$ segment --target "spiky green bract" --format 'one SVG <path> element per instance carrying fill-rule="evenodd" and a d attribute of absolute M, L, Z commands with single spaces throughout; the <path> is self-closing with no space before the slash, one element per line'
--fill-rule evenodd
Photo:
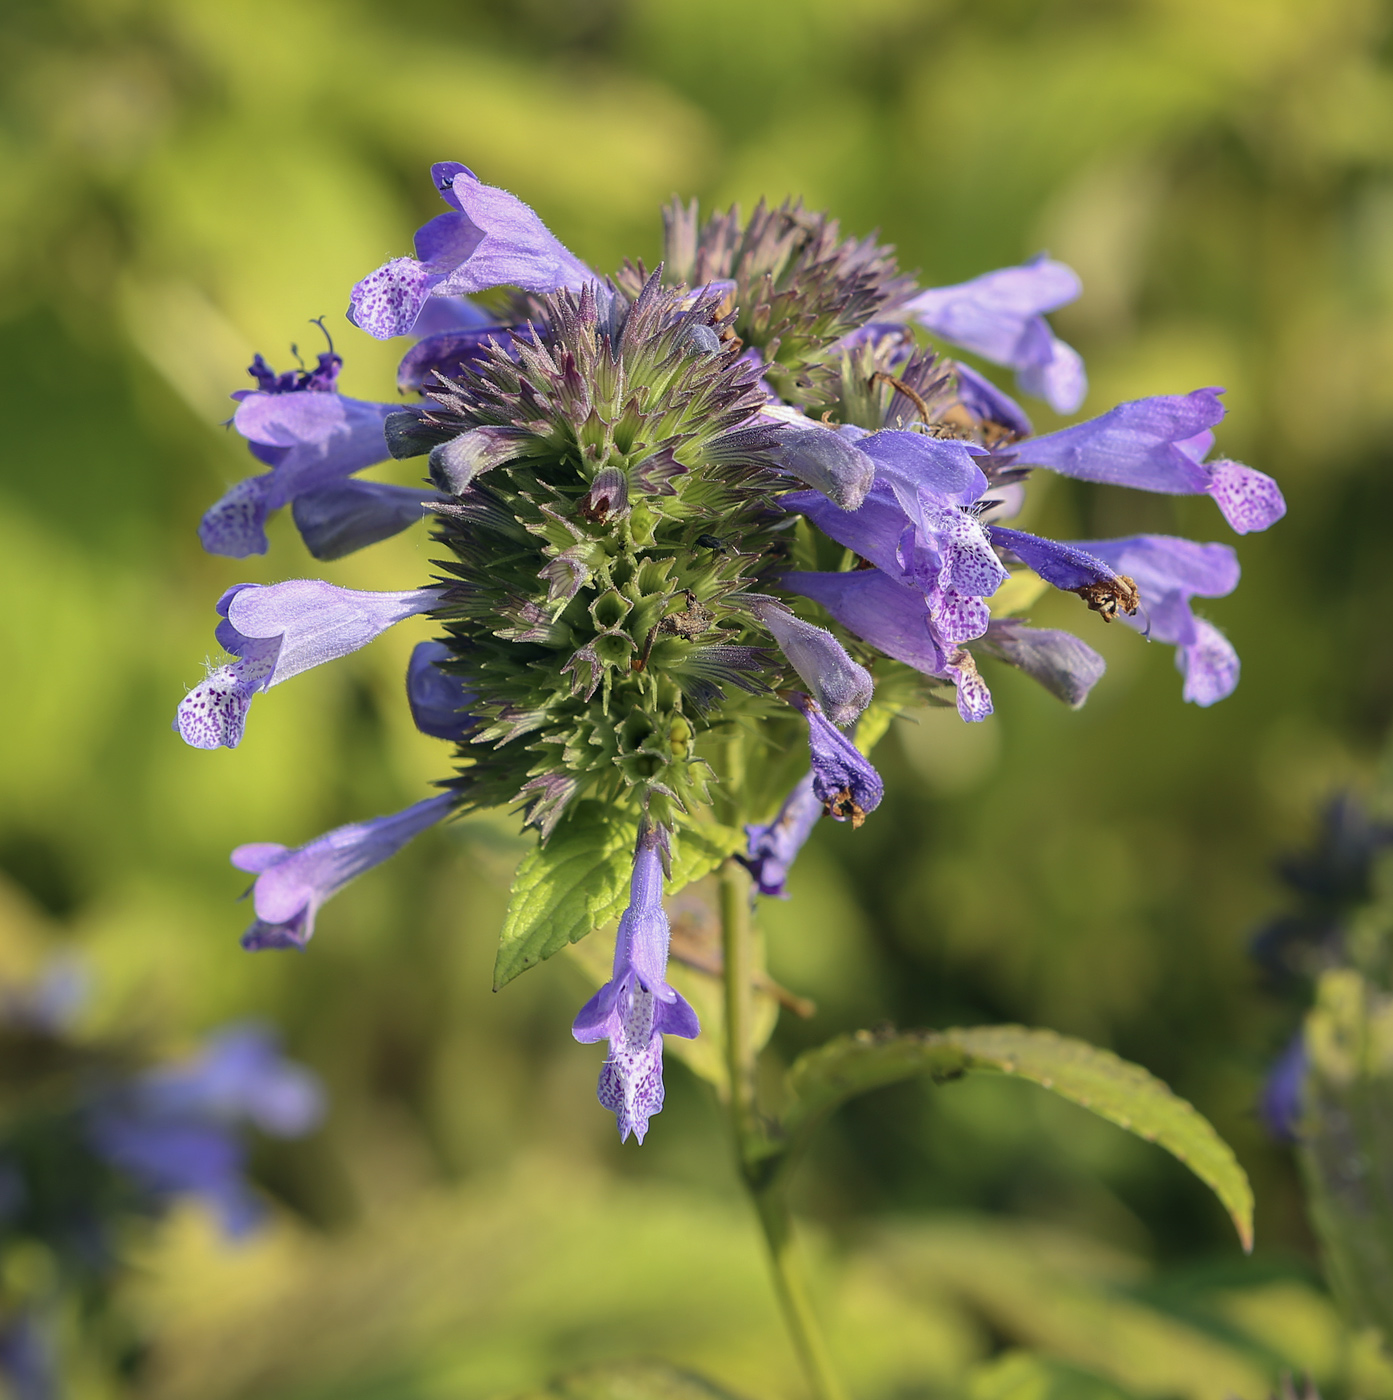
<path fill-rule="evenodd" d="M 438 563 L 451 586 L 438 613 L 458 670 L 481 697 L 471 711 L 478 725 L 457 751 L 468 804 L 522 804 L 545 838 L 574 809 L 677 826 L 711 800 L 713 734 L 758 728 L 780 747 L 800 747 L 800 722 L 773 690 L 785 681 L 782 663 L 746 599 L 787 562 L 781 542 L 791 521 L 771 501 L 788 483 L 769 464 L 770 429 L 752 425 L 761 402 L 757 369 L 720 341 L 719 297 L 665 288 L 654 275 L 632 301 L 611 286 L 543 297 L 525 334 L 430 393 L 434 407 L 393 427 L 401 451 L 487 464 L 439 510 L 438 540 L 450 553 Z"/>
<path fill-rule="evenodd" d="M 899 273 L 892 249 L 872 237 L 842 239 L 837 220 L 805 209 L 800 200 L 769 209 L 762 200 L 745 223 L 737 206 L 700 223 L 697 204 L 674 200 L 664 211 L 666 280 L 696 286 L 732 281 L 733 333 L 763 356 L 766 379 L 784 402 L 819 407 L 836 402 L 837 356 L 827 351 L 835 341 L 898 307 L 914 292 L 915 280 Z M 630 278 L 639 278 L 641 270 L 625 269 Z"/>

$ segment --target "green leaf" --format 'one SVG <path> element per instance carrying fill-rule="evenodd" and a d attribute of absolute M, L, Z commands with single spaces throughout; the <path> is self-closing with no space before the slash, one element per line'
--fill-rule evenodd
<path fill-rule="evenodd" d="M 1251 1249 L 1253 1199 L 1248 1179 L 1231 1150 L 1196 1109 L 1144 1069 L 1103 1050 L 1049 1031 L 1003 1026 L 885 1035 L 861 1032 L 838 1039 L 801 1057 L 788 1071 L 790 1102 L 782 1121 L 788 1157 L 796 1155 L 819 1119 L 840 1103 L 863 1091 L 925 1073 L 939 1083 L 972 1071 L 1012 1074 L 1028 1079 L 1169 1151 L 1217 1194 L 1233 1220 L 1245 1250 Z"/>
<path fill-rule="evenodd" d="M 522 972 L 620 916 L 627 903 L 636 831 L 634 823 L 582 811 L 568 820 L 545 846 L 537 847 L 523 858 L 515 877 L 495 964 L 495 991 Z M 672 870 L 667 889 L 670 896 L 711 871 L 744 842 L 744 835 L 736 829 L 713 823 L 685 828 L 674 836 Z"/>
<path fill-rule="evenodd" d="M 598 814 L 577 813 L 543 846 L 539 845 L 524 857 L 515 876 L 495 964 L 494 987 L 496 991 L 520 973 L 578 940 L 621 913 L 627 896 L 636 831 L 633 822 L 611 821 Z"/>

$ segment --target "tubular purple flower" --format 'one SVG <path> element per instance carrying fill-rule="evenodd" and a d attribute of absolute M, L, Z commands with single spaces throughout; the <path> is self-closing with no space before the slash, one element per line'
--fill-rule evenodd
<path fill-rule="evenodd" d="M 781 587 L 820 603 L 840 624 L 885 654 L 937 679 L 951 679 L 958 688 L 956 707 L 965 722 L 978 722 L 992 712 L 991 695 L 965 651 L 942 638 L 926 597 L 910 583 L 896 581 L 877 568 L 847 572 L 792 572 L 781 576 Z M 977 635 L 987 632 L 988 614 Z"/>
<path fill-rule="evenodd" d="M 237 391 L 239 402 L 231 423 L 246 440 L 253 455 L 273 470 L 238 483 L 205 513 L 198 530 L 207 552 L 237 558 L 266 553 L 268 546 L 264 525 L 270 512 L 296 500 L 300 495 L 328 486 L 389 457 L 383 426 L 386 418 L 401 407 L 347 398 L 332 390 L 333 378 L 300 376 L 301 382 L 285 388 L 258 357 L 250 372 L 277 388 L 255 391 Z"/>
<path fill-rule="evenodd" d="M 875 478 L 875 465 L 859 445 L 830 429 L 813 424 L 807 426 L 782 424 L 775 429 L 772 455 L 780 467 L 823 494 L 842 510 L 853 511 L 861 505 Z"/>
<path fill-rule="evenodd" d="M 1041 254 L 1028 263 L 988 273 L 964 283 L 924 291 L 907 303 L 902 312 L 935 334 L 989 360 L 1016 370 L 1022 388 L 1045 399 L 1059 414 L 1076 412 L 1086 393 L 1087 380 L 1079 354 L 1056 337 L 1042 315 L 1076 300 L 1082 289 L 1076 274 L 1068 267 Z"/>
<path fill-rule="evenodd" d="M 317 912 L 324 902 L 365 871 L 387 860 L 417 835 L 449 814 L 457 798 L 447 793 L 418 802 L 399 813 L 339 827 L 296 849 L 273 843 L 252 843 L 235 848 L 230 859 L 236 868 L 257 874 L 252 893 L 257 917 L 240 940 L 247 950 L 304 948 L 312 936 Z"/>
<path fill-rule="evenodd" d="M 1012 449 L 1021 462 L 1050 469 L 1075 478 L 1170 494 L 1209 494 L 1232 527 L 1238 534 L 1266 529 L 1285 513 L 1286 506 L 1276 482 L 1264 473 L 1225 459 L 1206 464 L 1200 461 L 1213 443 L 1212 427 L 1223 419 L 1222 389 L 1210 387 L 1175 396 L 1161 396 L 1124 403 L 1096 418 L 1019 444 Z"/>
<path fill-rule="evenodd" d="M 441 668 L 455 656 L 443 642 L 426 641 L 417 644 L 412 653 L 407 670 L 406 687 L 411 714 L 418 730 L 432 737 L 460 741 L 475 723 L 468 712 L 479 696 L 459 676 Z"/>
<path fill-rule="evenodd" d="M 701 1030 L 695 1013 L 683 997 L 665 981 L 670 933 L 662 902 L 664 857 L 668 838 L 663 827 L 645 824 L 641 827 L 634 856 L 630 903 L 620 920 L 611 979 L 586 1003 L 575 1019 L 571 1033 L 584 1045 L 606 1038 L 610 1046 L 598 1083 L 599 1102 L 615 1114 L 622 1142 L 632 1133 L 642 1143 L 651 1117 L 661 1110 L 664 1098 L 662 1070 L 663 1033 L 694 1039 Z"/>
<path fill-rule="evenodd" d="M 825 714 L 841 729 L 854 724 L 871 700 L 875 688 L 870 674 L 851 658 L 832 634 L 798 618 L 782 604 L 774 600 L 757 599 L 752 601 L 752 609 L 773 636 L 785 656 L 811 691 Z"/>
<path fill-rule="evenodd" d="M 408 332 L 415 326 L 427 298 L 468 294 L 507 284 L 534 292 L 550 292 L 565 288 L 575 290 L 600 279 L 553 236 L 533 210 L 505 190 L 482 184 L 468 168 L 453 161 L 432 166 L 433 183 L 453 212 L 437 216 L 419 229 L 415 237 L 416 258 L 394 258 L 361 280 L 353 289 L 348 315 L 353 323 L 380 340 Z"/>
<path fill-rule="evenodd" d="M 241 739 L 252 696 L 303 671 L 358 650 L 395 623 L 438 606 L 442 591 L 439 587 L 382 593 L 344 589 L 316 580 L 295 580 L 268 586 L 241 583 L 224 592 L 216 607 L 223 619 L 214 633 L 222 646 L 239 660 L 216 669 L 187 695 L 178 708 L 175 724 L 185 742 L 196 748 L 236 747 Z"/>
<path fill-rule="evenodd" d="M 928 604 L 920 591 L 895 580 L 877 568 L 844 572 L 791 572 L 781 577 L 781 587 L 816 601 L 839 623 L 884 654 L 928 675 L 942 676 L 947 654 L 932 635 Z"/>
<path fill-rule="evenodd" d="M 1233 548 L 1219 543 L 1201 544 L 1177 537 L 1146 535 L 1112 540 L 1076 542 L 1075 546 L 1132 578 L 1141 597 L 1141 610 L 1125 620 L 1136 629 L 1177 646 L 1176 666 L 1185 678 L 1183 698 L 1201 706 L 1209 706 L 1231 693 L 1238 683 L 1240 666 L 1235 650 L 1218 629 L 1191 612 L 1191 597 L 1224 597 L 1236 587 L 1241 573 Z"/>
<path fill-rule="evenodd" d="M 867 815 L 879 805 L 884 791 L 881 777 L 850 740 L 830 723 L 814 700 L 797 692 L 787 694 L 788 701 L 808 720 L 814 793 L 823 806 L 824 813 L 839 821 L 851 820 L 853 827 L 859 827 Z"/>
<path fill-rule="evenodd" d="M 765 824 L 746 824 L 747 852 L 738 857 L 754 878 L 756 891 L 762 895 L 784 899 L 789 898 L 785 883 L 789 869 L 819 818 L 824 815 L 823 803 L 814 790 L 815 775 L 811 770 L 791 792 L 772 822 Z"/>
<path fill-rule="evenodd" d="M 1302 1032 L 1298 1031 L 1271 1067 L 1262 1087 L 1257 1106 L 1259 1118 L 1270 1137 L 1277 1142 L 1290 1145 L 1299 1142 L 1305 1084 L 1309 1069 L 1309 1061 Z"/>

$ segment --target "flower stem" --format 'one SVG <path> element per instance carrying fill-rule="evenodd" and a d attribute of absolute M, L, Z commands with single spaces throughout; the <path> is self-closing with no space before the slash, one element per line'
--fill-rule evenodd
<path fill-rule="evenodd" d="M 846 1394 L 834 1372 L 828 1347 L 813 1309 L 798 1254 L 784 1176 L 771 1170 L 769 1146 L 761 1125 L 756 1102 L 755 1066 L 756 1054 L 753 1043 L 753 967 L 749 875 L 732 859 L 722 870 L 721 899 L 726 1025 L 726 1060 L 730 1091 L 730 1111 L 741 1178 L 751 1196 L 765 1238 L 775 1290 L 786 1326 L 815 1400 L 846 1400 Z"/>

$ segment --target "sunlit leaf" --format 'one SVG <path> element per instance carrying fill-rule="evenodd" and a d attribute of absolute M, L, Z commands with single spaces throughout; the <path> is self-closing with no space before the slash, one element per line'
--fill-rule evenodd
<path fill-rule="evenodd" d="M 1230 1214 L 1245 1249 L 1251 1249 L 1253 1199 L 1248 1179 L 1232 1152 L 1202 1115 L 1146 1070 L 1087 1043 L 1042 1030 L 1005 1026 L 884 1035 L 862 1032 L 836 1040 L 801 1057 L 788 1072 L 791 1101 L 782 1121 L 792 1152 L 800 1148 L 814 1123 L 838 1104 L 869 1089 L 922 1074 L 941 1082 L 974 1070 L 1010 1074 L 1030 1080 L 1170 1152 L 1215 1192 Z"/>
<path fill-rule="evenodd" d="M 589 1368 L 558 1378 L 543 1390 L 532 1392 L 515 1400 L 736 1400 L 732 1393 L 695 1374 L 654 1360 L 610 1363 Z"/>

